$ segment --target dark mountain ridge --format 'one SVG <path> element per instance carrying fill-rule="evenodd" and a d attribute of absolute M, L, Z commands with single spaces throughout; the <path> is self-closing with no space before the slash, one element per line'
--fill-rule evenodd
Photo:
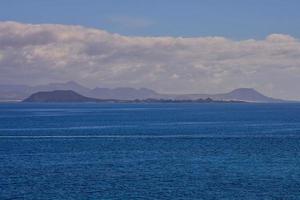
<path fill-rule="evenodd" d="M 233 100 L 237 99 L 242 100 L 253 102 L 279 102 L 284 100 L 282 100 L 269 97 L 268 97 L 256 91 L 255 89 L 251 88 L 241 88 L 231 91 L 231 92 L 219 95 L 221 97 L 225 100 L 229 99 Z"/>
<path fill-rule="evenodd" d="M 157 99 L 129 100 L 107 99 L 99 99 L 87 97 L 79 94 L 71 90 L 56 90 L 54 91 L 48 91 L 38 92 L 31 95 L 27 98 L 22 101 L 25 102 L 46 103 L 70 103 L 74 102 L 78 103 L 87 102 L 101 102 L 122 103 L 212 103 L 216 102 L 221 103 L 233 102 L 237 103 L 241 103 L 241 101 L 224 101 L 214 100 L 209 98 L 205 99 L 189 100 L 185 100 L 163 99 Z"/>
<path fill-rule="evenodd" d="M 91 98 L 100 99 L 130 100 L 160 99 L 171 100 L 190 100 L 205 99 L 210 98 L 214 100 L 230 101 L 231 100 L 237 101 L 258 102 L 286 102 L 286 101 L 265 96 L 254 89 L 250 88 L 239 88 L 227 93 L 213 94 L 162 94 L 150 89 L 144 88 L 137 89 L 128 87 L 110 88 L 101 88 L 97 87 L 93 89 L 88 88 L 81 85 L 73 81 L 70 81 L 65 83 L 53 83 L 45 85 L 34 86 L 14 85 L 0 85 L 0 101 L 17 100 L 21 100 L 26 98 L 32 94 L 37 92 L 44 91 L 67 90 L 71 90 L 77 93 Z"/>
<path fill-rule="evenodd" d="M 260 93 L 254 89 L 252 88 L 238 88 L 227 93 L 213 94 L 193 94 L 181 95 L 175 96 L 175 98 L 180 99 L 194 99 L 203 98 L 201 99 L 207 98 L 211 98 L 215 100 L 225 100 L 223 101 L 230 100 L 234 100 L 250 102 L 257 102 L 274 103 L 287 102 L 287 101 L 279 99 L 268 97 Z"/>
<path fill-rule="evenodd" d="M 35 93 L 31 95 L 27 98 L 22 101 L 24 102 L 96 102 L 99 100 L 98 99 L 86 97 L 75 92 L 71 90 L 56 90 L 54 91 L 44 91 Z"/>

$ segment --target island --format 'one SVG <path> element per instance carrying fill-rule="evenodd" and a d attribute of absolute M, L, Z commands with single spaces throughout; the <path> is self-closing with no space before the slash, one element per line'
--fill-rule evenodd
<path fill-rule="evenodd" d="M 37 92 L 31 95 L 27 98 L 22 101 L 23 102 L 49 103 L 53 102 L 54 103 L 59 103 L 76 102 L 80 103 L 81 102 L 97 102 L 118 103 L 244 103 L 244 101 L 228 100 L 213 100 L 212 98 L 198 99 L 156 99 L 152 98 L 144 99 L 126 100 L 118 99 L 100 99 L 88 97 L 82 95 L 74 91 L 70 90 L 56 90 L 52 91 L 45 91 Z"/>

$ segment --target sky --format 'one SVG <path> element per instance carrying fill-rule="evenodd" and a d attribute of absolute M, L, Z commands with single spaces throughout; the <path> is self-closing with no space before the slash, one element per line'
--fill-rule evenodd
<path fill-rule="evenodd" d="M 300 65 L 300 11 L 300 1 L 296 0 L 185 0 L 118 0 L 28 0 L 24 1 L 14 0 L 0 0 L 0 84 L 23 84 L 34 85 L 73 80 L 90 87 L 117 87 L 121 86 L 136 87 L 147 87 L 161 92 L 172 93 L 209 93 L 224 92 L 240 87 L 250 87 L 274 97 L 300 100 Z"/>

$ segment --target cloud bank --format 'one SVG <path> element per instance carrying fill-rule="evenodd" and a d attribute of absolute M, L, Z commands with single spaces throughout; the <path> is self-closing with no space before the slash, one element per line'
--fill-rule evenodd
<path fill-rule="evenodd" d="M 136 37 L 124 36 L 97 29 L 75 26 L 51 24 L 42 24 L 36 25 L 13 22 L 0 22 L 0 84 L 36 84 L 74 80 L 89 86 L 115 87 L 119 86 L 148 87 L 163 92 L 177 93 L 206 92 L 212 93 L 225 91 L 240 87 L 252 87 L 273 96 L 300 99 L 300 47 L 300 43 L 298 39 L 288 35 L 278 34 L 272 34 L 261 40 L 248 40 L 236 41 L 222 37 L 197 37 L 193 38 L 169 37 Z"/>

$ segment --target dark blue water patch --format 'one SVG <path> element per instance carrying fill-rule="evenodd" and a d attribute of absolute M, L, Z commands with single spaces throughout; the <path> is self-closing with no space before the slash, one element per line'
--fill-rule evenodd
<path fill-rule="evenodd" d="M 198 139 L 168 138 L 114 138 L 94 139 L 0 139 L 0 159 L 4 162 L 0 163 L 1 189 L 1 198 L 48 199 L 297 199 L 300 194 L 300 139 L 288 138 L 202 138 Z"/>
<path fill-rule="evenodd" d="M 300 104 L 23 104 L 19 104 L 0 104 L 0 199 L 143 199 L 271 199 L 300 199 Z"/>
<path fill-rule="evenodd" d="M 298 136 L 300 132 L 300 104 L 0 104 L 0 136 L 30 136 L 47 135 L 52 136 L 77 135 L 187 135 L 209 135 L 218 136 L 241 135 L 271 135 Z"/>

